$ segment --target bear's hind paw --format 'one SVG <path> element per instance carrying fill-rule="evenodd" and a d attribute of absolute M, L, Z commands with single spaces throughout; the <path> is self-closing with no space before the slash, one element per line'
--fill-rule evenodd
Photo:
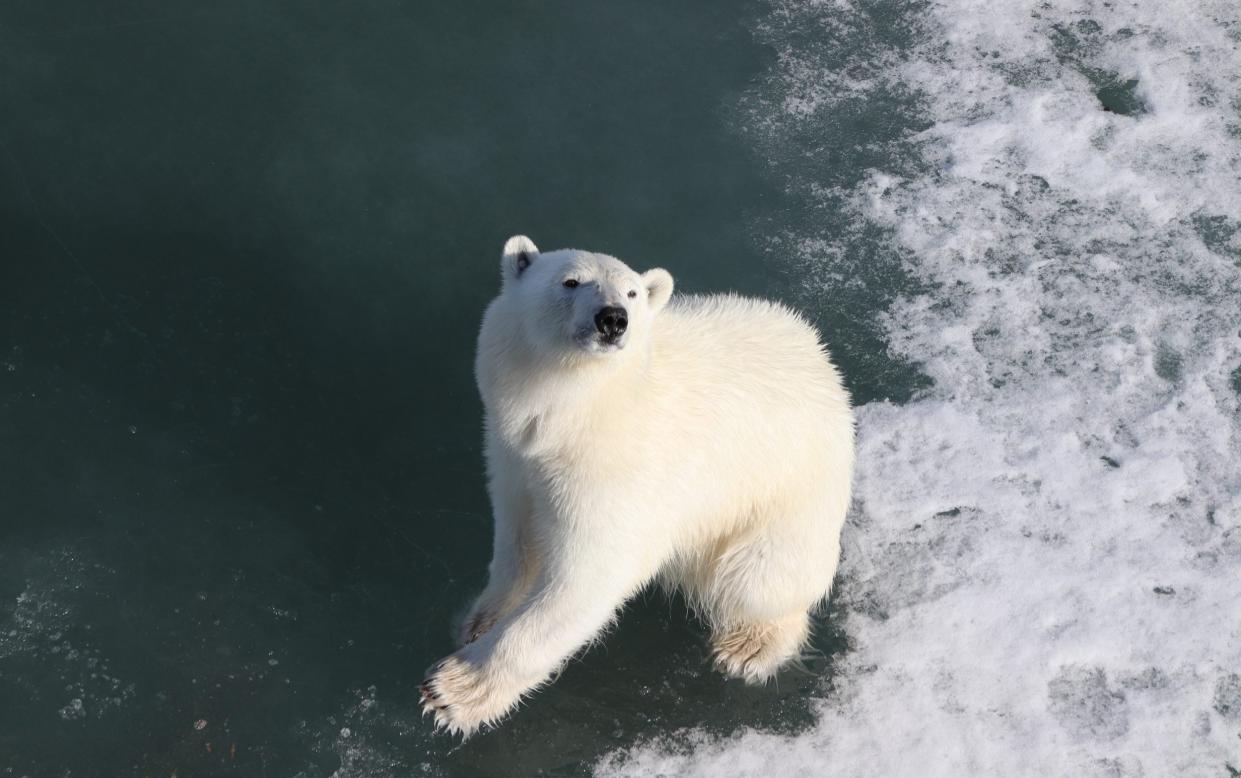
<path fill-rule="evenodd" d="M 745 625 L 717 635 L 713 640 L 713 657 L 716 668 L 729 677 L 741 679 L 751 684 L 761 684 L 772 678 L 785 663 L 797 656 L 807 633 L 804 615 L 797 618 L 767 623 Z"/>

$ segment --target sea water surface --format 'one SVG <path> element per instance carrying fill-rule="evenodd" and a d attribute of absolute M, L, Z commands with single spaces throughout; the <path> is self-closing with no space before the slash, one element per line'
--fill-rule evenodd
<path fill-rule="evenodd" d="M 0 768 L 14 775 L 919 775 L 1230 775 L 1241 771 L 1241 117 L 1241 14 L 1231 2 L 712 2 L 410 3 L 406 2 L 56 2 L 0 6 Z M 521 231 L 544 247 L 579 246 L 670 269 L 684 291 L 735 290 L 783 298 L 819 323 L 860 407 L 858 489 L 835 593 L 806 665 L 763 690 L 724 681 L 709 669 L 704 632 L 679 603 L 653 593 L 630 604 L 614 631 L 500 728 L 462 744 L 432 733 L 416 702 L 424 667 L 451 649 L 452 626 L 484 579 L 490 539 L 471 366 L 476 320 L 498 284 L 498 246 Z"/>

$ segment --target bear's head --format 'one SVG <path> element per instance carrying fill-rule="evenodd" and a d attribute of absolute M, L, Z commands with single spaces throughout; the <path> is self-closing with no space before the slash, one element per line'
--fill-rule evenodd
<path fill-rule="evenodd" d="M 640 274 L 616 258 L 606 255 L 570 249 L 541 253 L 529 238 L 520 234 L 507 240 L 502 253 L 503 297 L 510 297 L 520 314 L 521 325 L 530 343 L 544 353 L 567 356 L 571 354 L 603 356 L 633 349 L 646 343 L 652 322 L 668 301 L 673 291 L 673 280 L 668 271 L 656 268 Z"/>

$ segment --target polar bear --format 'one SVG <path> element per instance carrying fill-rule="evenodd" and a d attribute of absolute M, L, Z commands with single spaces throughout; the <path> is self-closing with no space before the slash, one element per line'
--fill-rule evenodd
<path fill-rule="evenodd" d="M 526 236 L 514 236 L 502 248 L 502 289 L 483 315 L 475 373 L 485 408 L 485 451 L 494 519 L 494 553 L 487 586 L 464 621 L 460 650 L 433 666 L 421 687 L 422 703 L 440 727 L 465 736 L 500 719 L 611 623 L 621 604 L 652 581 L 680 590 L 711 629 L 715 665 L 728 676 L 761 683 L 799 653 L 808 638 L 811 614 L 830 591 L 839 558 L 840 534 L 850 500 L 855 425 L 848 395 L 813 326 L 781 305 L 732 295 L 672 297 L 673 279 L 663 268 L 639 274 L 614 257 L 572 249 L 541 253 Z"/>

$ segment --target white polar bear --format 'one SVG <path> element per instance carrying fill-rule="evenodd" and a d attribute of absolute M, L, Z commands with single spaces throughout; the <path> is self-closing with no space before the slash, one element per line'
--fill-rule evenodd
<path fill-rule="evenodd" d="M 463 625 L 462 648 L 433 667 L 421 688 L 423 705 L 441 727 L 466 736 L 500 719 L 610 623 L 622 603 L 654 579 L 682 591 L 711 628 L 715 663 L 726 675 L 762 682 L 800 652 L 809 635 L 810 614 L 828 593 L 838 564 L 840 533 L 850 499 L 855 426 L 848 395 L 815 330 L 801 317 L 777 304 L 730 295 L 670 299 L 674 281 L 663 268 L 639 274 L 614 257 L 569 249 L 541 254 L 528 238 L 516 235 L 503 247 L 503 289 L 485 312 L 475 369 L 486 413 L 486 455 L 496 531 L 490 581 Z"/>

